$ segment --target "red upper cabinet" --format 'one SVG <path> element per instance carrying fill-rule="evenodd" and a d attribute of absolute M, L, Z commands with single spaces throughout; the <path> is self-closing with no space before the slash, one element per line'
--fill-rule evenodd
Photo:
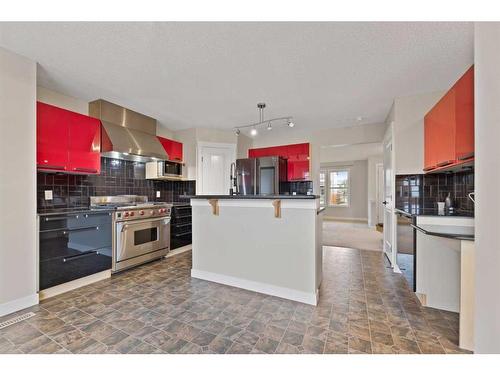
<path fill-rule="evenodd" d="M 58 108 L 41 102 L 37 102 L 37 168 L 46 170 L 69 171 L 69 124 L 67 112 Z"/>
<path fill-rule="evenodd" d="M 169 157 L 169 160 L 174 161 L 182 162 L 183 160 L 183 144 L 179 142 L 165 138 L 157 136 L 157 137 L 162 144 Z"/>
<path fill-rule="evenodd" d="M 76 173 L 95 174 L 100 173 L 100 149 L 101 143 L 100 120 L 76 113 L 71 112 L 68 114 L 69 118 L 69 166 L 70 172 Z"/>
<path fill-rule="evenodd" d="M 101 136 L 99 120 L 37 101 L 37 168 L 41 170 L 58 171 L 81 174 L 100 174 L 100 146 Z"/>
<path fill-rule="evenodd" d="M 309 143 L 303 143 L 301 144 L 296 144 L 253 149 L 249 149 L 248 154 L 249 157 L 279 156 L 287 159 L 288 169 L 288 181 L 299 180 L 310 180 L 310 148 Z"/>
<path fill-rule="evenodd" d="M 454 168 L 473 161 L 474 153 L 474 71 L 473 65 L 455 84 L 426 115 L 424 119 L 424 140 L 425 144 L 424 155 L 424 172 L 440 171 Z"/>

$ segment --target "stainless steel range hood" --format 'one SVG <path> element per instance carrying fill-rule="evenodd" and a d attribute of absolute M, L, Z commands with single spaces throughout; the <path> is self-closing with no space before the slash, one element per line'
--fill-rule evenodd
<path fill-rule="evenodd" d="M 156 136 L 156 120 L 150 117 L 106 101 L 100 99 L 89 103 L 89 115 L 101 120 L 102 125 L 101 156 L 108 157 L 145 162 L 157 160 L 168 160 L 169 158 L 161 143 Z"/>

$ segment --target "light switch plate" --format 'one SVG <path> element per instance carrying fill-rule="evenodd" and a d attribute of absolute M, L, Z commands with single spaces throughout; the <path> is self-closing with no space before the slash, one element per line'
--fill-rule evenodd
<path fill-rule="evenodd" d="M 160 191 L 156 191 L 156 197 L 159 198 L 160 198 L 161 194 L 160 195 Z"/>
<path fill-rule="evenodd" d="M 45 190 L 44 192 L 45 200 L 53 200 L 53 194 L 52 190 Z"/>

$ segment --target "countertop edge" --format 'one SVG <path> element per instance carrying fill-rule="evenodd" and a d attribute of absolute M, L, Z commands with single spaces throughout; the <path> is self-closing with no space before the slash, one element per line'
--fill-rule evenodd
<path fill-rule="evenodd" d="M 188 196 L 183 196 L 180 198 L 197 199 L 216 199 L 225 200 L 223 199 L 232 200 L 255 200 L 264 199 L 271 200 L 282 199 L 280 200 L 288 199 L 293 200 L 306 199 L 308 200 L 319 199 L 319 196 L 315 195 L 269 195 L 265 196 L 245 195 L 190 195 Z"/>

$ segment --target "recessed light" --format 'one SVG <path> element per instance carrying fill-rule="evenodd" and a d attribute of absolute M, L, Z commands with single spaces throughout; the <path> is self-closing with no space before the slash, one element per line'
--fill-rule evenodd
<path fill-rule="evenodd" d="M 288 126 L 291 128 L 293 128 L 295 124 L 291 121 L 289 119 L 288 122 Z"/>

